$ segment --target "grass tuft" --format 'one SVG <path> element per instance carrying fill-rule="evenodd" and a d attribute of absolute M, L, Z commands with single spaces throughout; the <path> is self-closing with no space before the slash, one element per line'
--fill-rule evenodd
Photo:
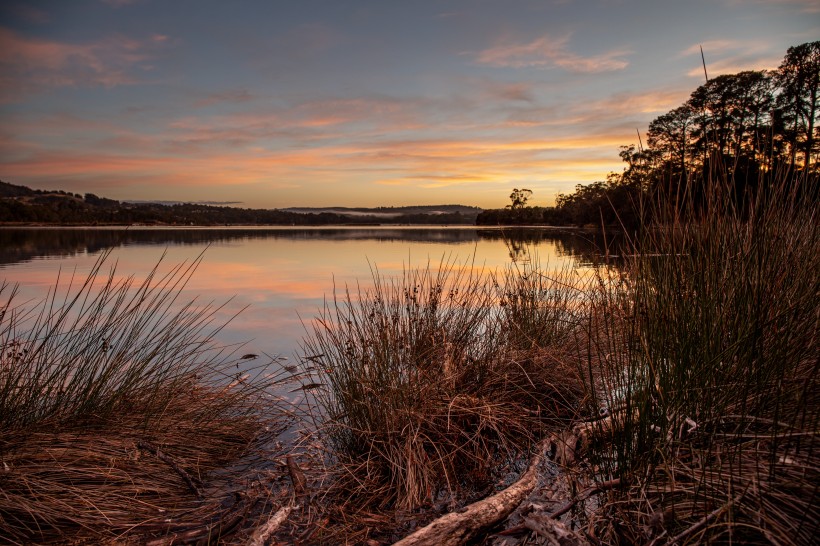
<path fill-rule="evenodd" d="M 318 372 L 325 389 L 314 389 L 325 437 L 341 467 L 339 487 L 357 499 L 357 508 L 411 509 L 443 499 L 453 505 L 493 484 L 495 470 L 521 456 L 547 427 L 569 422 L 579 407 L 583 389 L 575 369 L 550 352 L 557 347 L 557 338 L 516 346 L 508 345 L 511 330 L 526 336 L 525 315 L 543 311 L 534 300 L 546 298 L 543 307 L 557 303 L 551 293 L 509 271 L 499 284 L 495 277 L 469 263 L 461 265 L 443 260 L 439 265 L 405 270 L 400 278 L 386 278 L 374 269 L 372 286 L 336 294 L 317 319 L 304 345 L 305 365 Z M 535 290 L 507 307 L 511 309 L 527 296 L 529 307 L 512 313 L 499 306 L 499 297 L 526 289 Z M 568 298 L 556 300 L 562 305 Z"/>
<path fill-rule="evenodd" d="M 118 277 L 114 268 L 101 275 L 108 254 L 101 256 L 87 279 L 62 291 L 55 285 L 45 300 L 32 307 L 16 304 L 16 289 L 5 284 L 0 290 L 6 300 L 0 307 L 0 533 L 12 544 L 83 540 L 97 541 L 141 537 L 140 541 L 184 531 L 198 538 L 228 533 L 223 502 L 245 473 L 233 464 L 259 456 L 271 447 L 267 441 L 283 427 L 282 411 L 269 389 L 277 380 L 265 373 L 266 367 L 244 368 L 237 378 L 240 363 L 233 349 L 218 346 L 213 338 L 220 326 L 215 324 L 216 307 L 181 301 L 181 292 L 202 257 L 161 274 L 157 266 L 143 282 Z"/>

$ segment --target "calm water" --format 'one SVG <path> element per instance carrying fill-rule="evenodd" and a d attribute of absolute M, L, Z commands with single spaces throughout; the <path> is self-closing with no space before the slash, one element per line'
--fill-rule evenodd
<path fill-rule="evenodd" d="M 305 332 L 303 324 L 315 316 L 325 297 L 332 298 L 334 288 L 369 284 L 373 265 L 384 275 L 399 275 L 403 268 L 437 264 L 443 259 L 463 263 L 470 261 L 491 271 L 536 258 L 552 270 L 567 266 L 584 268 L 597 253 L 589 236 L 546 229 L 510 230 L 475 228 L 433 228 L 359 227 L 355 228 L 229 228 L 211 229 L 123 228 L 97 229 L 51 228 L 0 229 L 0 279 L 20 286 L 19 301 L 39 301 L 59 278 L 64 285 L 73 273 L 82 280 L 105 249 L 113 249 L 109 262 L 117 265 L 117 275 L 144 277 L 165 253 L 162 270 L 184 261 L 194 260 L 204 250 L 204 259 L 185 291 L 188 300 L 195 297 L 200 301 L 221 303 L 231 300 L 219 316 L 225 320 L 247 306 L 217 337 L 221 343 L 248 342 L 243 351 L 293 357 Z"/>

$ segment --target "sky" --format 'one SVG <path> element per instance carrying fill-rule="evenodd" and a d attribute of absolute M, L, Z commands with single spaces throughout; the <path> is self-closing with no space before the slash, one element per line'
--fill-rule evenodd
<path fill-rule="evenodd" d="M 512 188 L 532 189 L 531 205 L 552 205 L 556 195 L 622 170 L 618 146 L 638 144 L 651 120 L 683 103 L 704 78 L 700 51 L 703 47 L 709 77 L 744 70 L 777 68 L 788 47 L 820 39 L 820 0 L 273 0 L 265 1 L 173 0 L 86 0 L 32 1 L 3 0 L 0 4 L 0 180 L 39 189 L 58 189 L 119 199 L 225 203 L 254 208 L 460 204 L 498 209 L 508 203 Z"/>

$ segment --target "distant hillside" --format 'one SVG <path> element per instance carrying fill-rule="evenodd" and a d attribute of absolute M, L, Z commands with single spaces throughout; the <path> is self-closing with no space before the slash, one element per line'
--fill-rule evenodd
<path fill-rule="evenodd" d="M 320 225 L 380 224 L 473 224 L 482 209 L 457 205 L 363 208 L 336 207 L 332 209 L 305 208 L 283 209 L 251 209 L 190 203 L 122 202 L 90 194 L 81 195 L 59 190 L 37 190 L 0 181 L 0 224 L 105 225 L 126 225 L 137 224 L 160 225 L 293 225 L 297 226 Z"/>
<path fill-rule="evenodd" d="M 461 205 L 419 205 L 417 206 L 362 208 L 338 207 L 326 207 L 322 208 L 312 207 L 294 207 L 281 209 L 285 211 L 303 214 L 310 213 L 328 213 L 359 217 L 368 215 L 382 218 L 399 217 L 403 215 L 426 215 L 439 216 L 458 213 L 467 216 L 477 216 L 482 210 L 481 208 Z"/>
<path fill-rule="evenodd" d="M 82 198 L 81 194 L 72 194 L 72 193 L 59 190 L 35 190 L 25 186 L 15 185 L 1 181 L 0 182 L 0 198 L 19 197 L 26 197 L 42 195 L 59 195 Z"/>

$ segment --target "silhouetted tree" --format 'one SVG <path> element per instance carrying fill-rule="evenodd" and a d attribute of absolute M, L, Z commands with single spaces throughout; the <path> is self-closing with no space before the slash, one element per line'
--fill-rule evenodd
<path fill-rule="evenodd" d="M 533 192 L 529 189 L 523 188 L 519 190 L 518 188 L 514 188 L 510 196 L 511 204 L 507 207 L 515 211 L 517 211 L 525 208 L 527 203 Z"/>
<path fill-rule="evenodd" d="M 820 40 L 788 48 L 786 55 L 777 72 L 777 82 L 782 90 L 777 100 L 782 112 L 784 125 L 790 128 L 791 161 L 793 165 L 798 151 L 802 148 L 804 168 L 810 170 L 812 163 L 811 158 L 816 146 L 815 132 L 820 88 Z"/>

